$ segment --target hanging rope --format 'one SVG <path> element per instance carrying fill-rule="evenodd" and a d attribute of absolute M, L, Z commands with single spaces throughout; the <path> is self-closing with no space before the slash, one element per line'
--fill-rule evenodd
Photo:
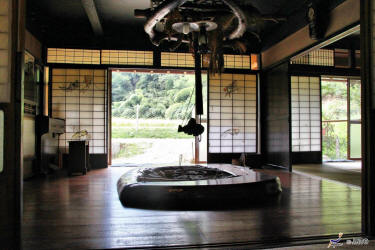
<path fill-rule="evenodd" d="M 198 141 L 201 142 L 201 133 L 198 137 Z M 199 124 L 201 124 L 201 115 L 199 115 Z"/>
<path fill-rule="evenodd" d="M 193 87 L 193 89 L 190 95 L 188 105 L 186 107 L 182 121 L 182 124 L 186 124 L 184 123 L 191 117 L 188 117 L 188 114 L 190 113 L 191 114 L 193 108 L 194 108 L 194 104 L 193 106 L 191 109 L 189 113 L 188 112 L 189 106 L 190 106 L 192 97 L 195 90 L 195 87 Z"/>

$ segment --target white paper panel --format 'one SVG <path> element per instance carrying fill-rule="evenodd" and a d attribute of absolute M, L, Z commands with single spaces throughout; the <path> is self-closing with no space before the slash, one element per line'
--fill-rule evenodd
<path fill-rule="evenodd" d="M 222 74 L 220 75 L 210 76 L 209 87 L 209 132 L 209 153 L 256 152 L 256 93 L 256 77 L 240 74 Z"/>
<path fill-rule="evenodd" d="M 321 134 L 320 136 L 320 132 L 316 133 L 311 132 L 313 133 L 311 133 L 311 138 L 320 138 Z M 319 129 L 320 131 L 320 128 Z"/>
<path fill-rule="evenodd" d="M 220 127 L 217 127 L 213 126 L 211 127 L 210 128 L 210 132 L 213 133 L 220 133 Z"/>
<path fill-rule="evenodd" d="M 221 140 L 221 146 L 232 146 L 232 140 Z"/>
<path fill-rule="evenodd" d="M 311 151 L 321 151 L 321 146 L 319 145 L 312 145 L 311 147 Z"/>
<path fill-rule="evenodd" d="M 11 32 L 11 9 L 10 5 L 11 1 L 7 0 L 0 0 L 0 4 L 1 8 L 0 13 L 0 103 L 5 103 L 10 101 L 10 75 L 11 71 L 10 67 L 11 63 Z"/>
<path fill-rule="evenodd" d="M 220 147 L 211 146 L 211 142 L 209 145 L 210 154 L 211 153 L 220 153 Z"/>
<path fill-rule="evenodd" d="M 212 140 L 210 139 L 214 140 L 216 139 L 219 140 L 221 138 L 221 134 L 219 133 L 209 133 L 209 139 Z"/>
<path fill-rule="evenodd" d="M 320 77 L 296 76 L 291 76 L 291 94 L 292 106 L 291 111 L 292 139 L 292 151 L 297 152 L 302 151 L 306 152 L 311 151 L 320 151 L 320 119 L 321 115 L 320 102 Z"/>
<path fill-rule="evenodd" d="M 90 153 L 106 153 L 106 136 L 105 132 L 106 114 L 106 71 L 101 69 L 52 69 L 52 76 L 53 81 L 52 90 L 52 104 L 53 116 L 66 119 L 66 134 L 60 136 L 60 143 L 65 149 L 68 145 L 68 141 L 77 139 L 76 136 L 78 131 L 87 131 L 88 135 L 80 138 L 90 140 Z"/>

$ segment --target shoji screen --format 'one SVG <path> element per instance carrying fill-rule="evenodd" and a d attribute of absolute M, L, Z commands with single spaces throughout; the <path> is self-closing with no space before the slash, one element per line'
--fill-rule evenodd
<path fill-rule="evenodd" d="M 320 90 L 320 77 L 292 76 L 291 79 L 291 115 L 292 128 L 291 126 L 292 134 L 292 152 L 321 151 L 321 113 Z"/>
<path fill-rule="evenodd" d="M 102 69 L 55 69 L 52 69 L 52 117 L 57 118 L 61 118 L 66 120 L 66 125 L 65 134 L 61 135 L 59 144 L 61 148 L 68 149 L 68 141 L 79 139 L 78 133 L 81 132 L 82 138 L 90 141 L 90 153 L 94 153 L 103 154 L 107 152 L 106 133 L 107 88 L 107 71 Z"/>
<path fill-rule="evenodd" d="M 250 64 L 251 59 L 250 55 L 224 55 L 224 68 L 241 69 L 250 69 L 250 68 L 251 62 Z"/>
<path fill-rule="evenodd" d="M 189 67 L 194 68 L 195 64 L 194 58 L 192 53 L 184 53 L 166 52 L 162 52 L 161 55 L 161 66 L 166 67 Z"/>
<path fill-rule="evenodd" d="M 257 153 L 257 94 L 256 75 L 234 74 L 218 74 L 209 76 L 209 153 Z"/>
<path fill-rule="evenodd" d="M 122 50 L 102 50 L 101 53 L 101 64 L 127 65 L 147 65 L 152 66 L 153 64 L 153 52 L 151 51 L 142 51 Z"/>
<path fill-rule="evenodd" d="M 0 0 L 0 102 L 9 102 L 10 98 L 10 75 L 11 69 L 10 71 L 11 59 L 11 46 L 12 42 L 11 41 L 11 5 L 12 1 L 6 0 Z"/>
<path fill-rule="evenodd" d="M 55 48 L 48 48 L 47 51 L 47 62 L 50 63 L 54 63 L 75 64 L 101 64 L 100 59 L 100 50 L 77 49 Z"/>
<path fill-rule="evenodd" d="M 291 64 L 316 65 L 317 66 L 335 66 L 334 51 L 334 50 L 323 49 L 319 49 L 306 54 L 306 55 L 291 59 Z"/>

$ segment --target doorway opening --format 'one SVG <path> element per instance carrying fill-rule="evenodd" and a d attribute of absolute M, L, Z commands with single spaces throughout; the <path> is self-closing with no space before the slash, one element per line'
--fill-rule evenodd
<path fill-rule="evenodd" d="M 146 164 L 153 164 L 157 165 L 164 164 L 172 165 L 197 163 L 206 161 L 207 133 L 203 133 L 199 138 L 177 131 L 179 125 L 185 126 L 190 118 L 195 118 L 195 77 L 194 72 L 141 70 L 112 70 L 112 105 L 111 146 L 112 166 L 130 166 Z M 204 109 L 207 105 L 207 77 L 202 77 Z M 207 120 L 205 114 L 201 119 L 202 125 L 206 127 Z"/>
<path fill-rule="evenodd" d="M 322 159 L 328 164 L 332 164 L 336 167 L 361 171 L 361 84 L 361 80 L 357 78 L 339 77 L 321 77 L 321 84 L 322 106 Z M 339 166 L 336 162 L 340 162 Z"/>

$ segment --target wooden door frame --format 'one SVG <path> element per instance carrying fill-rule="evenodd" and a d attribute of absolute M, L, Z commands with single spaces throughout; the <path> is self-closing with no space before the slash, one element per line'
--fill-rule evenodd
<path fill-rule="evenodd" d="M 375 43 L 373 35 L 374 33 L 373 20 L 375 12 L 372 0 L 361 0 L 361 11 L 360 15 L 361 19 L 361 76 L 362 90 L 361 89 L 362 100 L 362 154 L 362 232 L 371 237 L 375 236 L 375 132 L 373 128 L 375 127 L 375 97 L 373 94 L 375 90 L 374 77 L 375 73 L 373 67 L 373 44 Z"/>
<path fill-rule="evenodd" d="M 21 234 L 23 206 L 23 154 L 22 149 L 23 107 L 24 103 L 23 88 L 24 56 L 25 34 L 25 21 L 26 5 L 25 0 L 10 0 L 9 5 L 11 16 L 11 48 L 9 52 L 11 55 L 10 69 L 11 73 L 10 82 L 10 102 L 6 103 L 0 103 L 0 109 L 4 111 L 4 168 L 0 175 L 0 237 L 1 247 L 8 249 L 22 249 L 22 234 Z"/>
<path fill-rule="evenodd" d="M 351 122 L 350 109 L 351 105 L 350 104 L 350 84 L 351 80 L 361 80 L 360 77 L 354 76 L 345 76 L 335 75 L 334 77 L 342 78 L 343 79 L 342 83 L 344 84 L 345 82 L 346 86 L 346 90 L 347 98 L 346 96 L 347 108 L 346 113 L 347 115 L 346 120 L 333 120 L 323 121 L 321 117 L 321 124 L 323 124 L 323 122 L 333 122 L 331 123 L 340 122 L 346 122 L 347 126 L 347 138 L 346 136 L 347 142 L 347 157 L 345 157 L 349 160 L 360 160 L 363 158 L 351 158 L 350 155 L 351 150 L 350 149 L 350 126 Z M 320 83 L 320 89 L 322 85 L 322 80 L 328 79 L 332 76 L 328 76 L 324 75 L 325 76 L 321 76 Z M 321 140 L 321 152 L 323 153 L 322 148 L 323 150 L 323 140 Z M 322 105 L 322 101 L 323 97 L 321 91 L 321 109 L 323 108 Z M 323 131 L 321 127 L 321 139 L 323 138 Z M 357 122 L 357 123 L 361 124 L 361 121 Z M 361 111 L 362 109 L 362 104 L 361 106 Z M 321 115 L 322 117 L 322 113 L 321 111 Z"/>
<path fill-rule="evenodd" d="M 107 149 L 108 153 L 108 165 L 112 165 L 112 72 L 116 71 L 131 72 L 147 73 L 149 72 L 167 74 L 169 73 L 182 74 L 189 72 L 189 74 L 194 74 L 194 70 L 190 69 L 159 69 L 151 67 L 149 68 L 137 68 L 129 67 L 131 68 L 123 67 L 109 67 L 107 70 L 108 77 L 107 78 L 107 85 L 108 83 L 107 90 L 108 88 L 107 98 L 108 102 L 107 107 L 107 116 L 108 130 L 107 128 L 108 133 L 107 137 L 108 145 Z M 195 161 L 195 164 L 206 163 L 208 161 L 199 161 L 196 156 L 199 155 L 199 142 L 198 137 L 195 137 L 194 151 L 195 153 L 194 157 Z M 202 70 L 202 74 L 207 72 L 206 70 Z M 208 146 L 208 139 L 207 144 Z M 208 137 L 208 131 L 207 134 Z M 208 82 L 208 77 L 207 80 Z M 208 87 L 207 90 L 208 92 Z"/>

